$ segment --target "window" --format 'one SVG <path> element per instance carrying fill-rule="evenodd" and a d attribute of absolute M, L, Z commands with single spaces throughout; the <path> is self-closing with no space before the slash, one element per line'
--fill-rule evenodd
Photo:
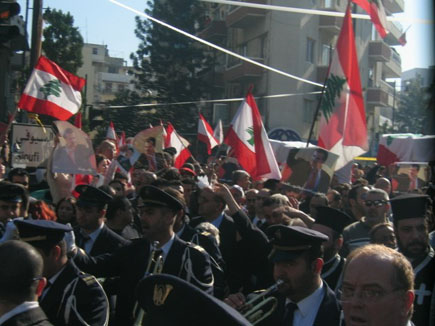
<path fill-rule="evenodd" d="M 322 44 L 322 47 L 321 52 L 322 50 L 321 57 L 321 65 L 324 66 L 329 66 L 331 55 L 332 49 L 330 45 L 326 44 Z"/>
<path fill-rule="evenodd" d="M 314 63 L 314 59 L 315 55 L 314 50 L 315 52 L 315 40 L 308 38 L 307 37 L 306 52 L 306 61 L 310 63 Z"/>
<path fill-rule="evenodd" d="M 92 48 L 92 53 L 93 55 L 97 55 L 98 53 L 98 48 Z"/>
<path fill-rule="evenodd" d="M 312 123 L 314 115 L 314 109 L 315 111 L 314 105 L 314 101 L 312 100 L 304 99 L 304 104 L 303 109 L 304 107 L 303 116 L 303 121 L 306 123 Z"/>
<path fill-rule="evenodd" d="M 109 66 L 108 68 L 108 72 L 110 73 L 117 74 L 119 73 L 119 68 L 114 66 Z"/>
<path fill-rule="evenodd" d="M 106 82 L 105 85 L 105 92 L 112 92 L 112 83 L 110 82 Z"/>

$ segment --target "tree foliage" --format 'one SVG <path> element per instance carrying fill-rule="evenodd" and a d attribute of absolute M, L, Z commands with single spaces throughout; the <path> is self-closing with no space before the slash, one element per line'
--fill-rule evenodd
<path fill-rule="evenodd" d="M 160 103 L 169 103 L 200 100 L 207 90 L 207 84 L 200 77 L 201 73 L 210 68 L 211 63 L 206 50 L 201 44 L 165 27 L 147 20 L 136 17 L 136 36 L 141 40 L 137 52 L 131 55 L 136 78 L 135 86 L 139 94 L 147 93 L 152 95 L 142 100 L 153 101 Z M 189 33 L 194 34 L 201 28 L 205 13 L 201 2 L 193 0 L 178 0 L 176 1 L 162 1 L 148 2 L 146 13 L 154 17 Z M 197 108 L 193 105 L 167 105 L 156 108 L 155 114 L 144 115 L 144 121 L 156 121 L 160 120 L 171 121 L 179 132 L 191 132 L 196 128 L 197 116 Z"/>
<path fill-rule="evenodd" d="M 45 55 L 51 60 L 57 63 L 59 66 L 68 71 L 75 74 L 82 65 L 83 63 L 82 57 L 83 39 L 77 27 L 74 27 L 74 17 L 69 13 L 64 13 L 60 10 L 47 8 L 43 15 L 44 22 L 49 25 L 43 29 L 43 33 L 44 39 L 42 43 L 42 48 Z"/>
<path fill-rule="evenodd" d="M 427 122 L 431 121 L 429 108 L 430 94 L 428 89 L 421 86 L 421 77 L 409 80 L 406 85 L 402 86 L 402 91 L 400 94 L 400 100 L 399 105 L 394 114 L 394 121 L 393 132 L 408 133 L 425 134 L 425 130 L 427 130 Z"/>

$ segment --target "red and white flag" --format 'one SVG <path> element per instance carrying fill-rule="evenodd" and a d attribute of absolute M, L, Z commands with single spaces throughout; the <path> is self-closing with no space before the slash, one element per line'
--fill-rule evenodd
<path fill-rule="evenodd" d="M 199 140 L 207 145 L 207 151 L 210 156 L 211 152 L 211 149 L 218 145 L 219 144 L 217 140 L 215 138 L 213 134 L 213 130 L 204 117 L 201 113 L 199 113 L 198 132 L 198 138 Z"/>
<path fill-rule="evenodd" d="M 232 154 L 238 161 L 242 168 L 248 172 L 254 180 L 265 179 L 281 179 L 281 174 L 266 132 L 263 125 L 259 111 L 254 98 L 250 92 L 249 92 L 239 108 L 231 123 L 230 127 L 225 138 L 224 143 L 230 146 Z"/>
<path fill-rule="evenodd" d="M 223 140 L 224 140 L 224 136 L 222 122 L 220 118 L 214 130 L 214 132 L 213 134 L 215 138 L 218 142 L 218 144 L 222 144 Z"/>
<path fill-rule="evenodd" d="M 160 121 L 160 125 L 162 126 L 163 131 L 162 133 L 163 139 L 166 139 L 167 135 L 167 133 L 163 123 L 161 119 Z"/>
<path fill-rule="evenodd" d="M 174 168 L 181 168 L 188 158 L 192 156 L 192 155 L 186 145 L 183 143 L 182 138 L 178 134 L 171 123 L 168 123 L 166 131 L 167 132 L 167 136 L 166 140 L 165 147 L 174 147 L 177 151 L 174 157 Z"/>
<path fill-rule="evenodd" d="M 75 115 L 74 126 L 80 129 L 82 129 L 82 114 L 83 113 L 79 112 Z"/>
<path fill-rule="evenodd" d="M 106 134 L 106 139 L 117 141 L 117 137 L 114 126 L 113 122 L 111 121 L 108 127 Z"/>
<path fill-rule="evenodd" d="M 120 137 L 118 137 L 117 146 L 119 148 L 120 148 L 126 145 L 126 136 L 124 131 L 122 131 Z"/>
<path fill-rule="evenodd" d="M 356 4 L 364 10 L 370 16 L 371 20 L 375 26 L 375 27 L 382 38 L 385 38 L 387 34 L 387 21 L 386 14 L 384 8 L 382 4 L 382 0 L 351 0 Z"/>
<path fill-rule="evenodd" d="M 58 66 L 57 64 L 43 56 L 41 56 L 31 75 L 18 104 L 19 108 L 33 113 L 50 115 L 60 120 L 67 120 L 73 115 L 77 113 L 81 105 L 82 100 L 81 91 L 85 84 L 85 79 L 76 76 Z"/>
<path fill-rule="evenodd" d="M 359 68 L 351 17 L 350 6 L 348 6 L 329 70 L 328 77 L 326 84 L 326 89 L 322 99 L 322 114 L 319 127 L 320 132 L 318 141 L 318 145 L 340 156 L 336 165 L 336 171 L 355 158 L 368 150 L 367 130 L 364 103 L 362 93 Z"/>

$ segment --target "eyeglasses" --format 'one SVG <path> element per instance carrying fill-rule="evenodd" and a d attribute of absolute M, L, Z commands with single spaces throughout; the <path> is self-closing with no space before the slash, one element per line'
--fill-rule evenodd
<path fill-rule="evenodd" d="M 365 200 L 364 203 L 367 207 L 371 207 L 372 205 L 376 207 L 380 207 L 387 203 L 387 201 L 383 200 Z"/>
<path fill-rule="evenodd" d="M 341 302 L 346 304 L 356 297 L 360 299 L 364 303 L 372 303 L 376 302 L 386 296 L 395 292 L 400 291 L 404 291 L 403 287 L 391 290 L 393 291 L 387 292 L 381 289 L 363 289 L 357 293 L 354 288 L 342 287 Z"/>

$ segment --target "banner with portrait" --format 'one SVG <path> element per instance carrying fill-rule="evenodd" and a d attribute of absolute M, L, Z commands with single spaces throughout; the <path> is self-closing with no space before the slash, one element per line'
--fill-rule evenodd
<path fill-rule="evenodd" d="M 422 188 L 428 185 L 429 180 L 431 179 L 430 170 L 428 163 L 399 162 L 395 164 L 394 168 L 389 168 L 393 171 L 391 178 L 392 192 L 412 192 Z"/>
<path fill-rule="evenodd" d="M 95 154 L 92 145 L 92 143 L 87 134 L 66 121 L 55 121 L 54 124 L 58 132 L 58 137 L 59 141 L 55 149 L 53 154 L 52 171 L 61 173 L 91 175 L 96 175 L 96 165 Z"/>

